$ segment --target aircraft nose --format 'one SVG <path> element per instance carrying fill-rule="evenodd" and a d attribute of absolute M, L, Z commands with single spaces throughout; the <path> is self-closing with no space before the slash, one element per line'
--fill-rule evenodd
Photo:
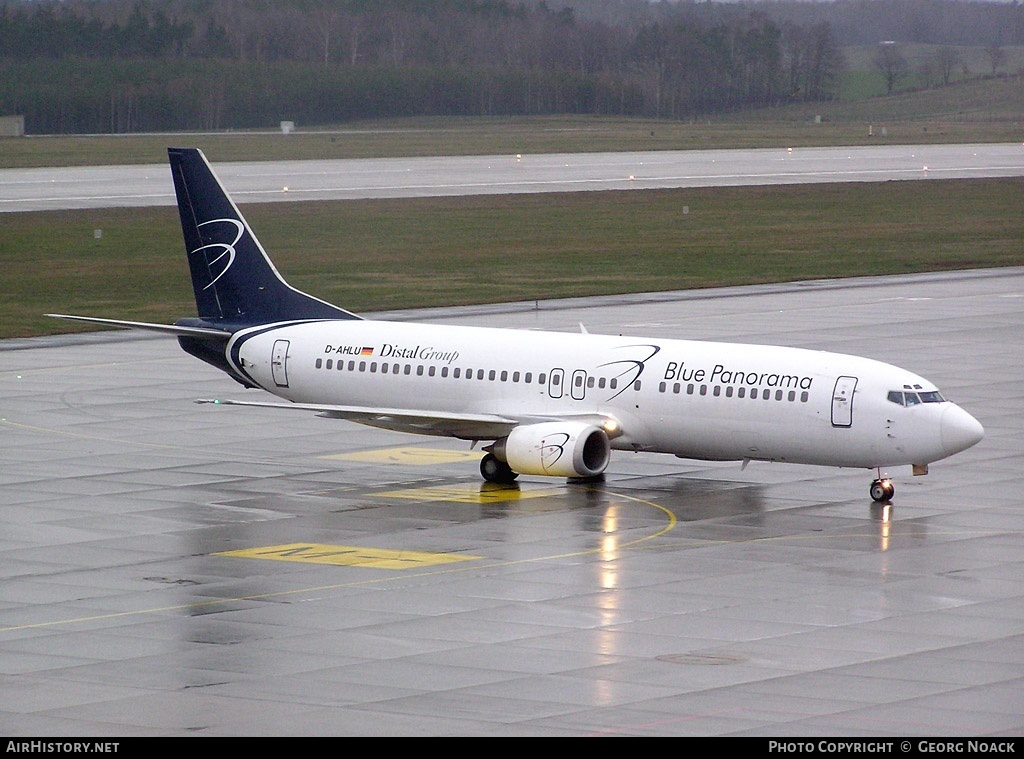
<path fill-rule="evenodd" d="M 984 436 L 983 426 L 971 415 L 955 404 L 951 404 L 944 410 L 940 424 L 940 431 L 943 450 L 948 456 L 964 450 L 978 443 Z"/>

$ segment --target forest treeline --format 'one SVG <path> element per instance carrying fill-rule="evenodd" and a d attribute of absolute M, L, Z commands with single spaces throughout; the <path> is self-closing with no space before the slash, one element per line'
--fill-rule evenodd
<path fill-rule="evenodd" d="M 267 127 L 289 119 L 304 125 L 343 123 L 354 119 L 416 115 L 612 114 L 684 119 L 741 108 L 834 98 L 844 69 L 843 46 L 893 41 L 949 46 L 1024 45 L 1024 11 L 1019 3 L 978 3 L 959 0 L 837 0 L 825 3 L 778 1 L 728 3 L 631 0 L 528 1 L 498 0 L 0 0 L 0 115 L 24 114 L 28 133 L 87 133 Z"/>

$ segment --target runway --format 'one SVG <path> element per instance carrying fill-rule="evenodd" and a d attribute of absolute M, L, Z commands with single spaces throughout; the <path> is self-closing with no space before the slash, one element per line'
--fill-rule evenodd
<path fill-rule="evenodd" d="M 1006 738 L 1024 735 L 1024 367 L 1024 268 L 989 271 L 820 282 L 384 315 L 467 324 L 647 335 L 790 345 L 868 355 L 921 373 L 986 425 L 986 439 L 920 477 L 895 469 L 897 495 L 891 508 L 870 504 L 870 472 L 775 464 L 706 463 L 617 451 L 601 486 L 522 476 L 518 490 L 491 490 L 478 479 L 477 456 L 466 444 L 396 434 L 294 412 L 193 404 L 198 397 L 246 397 L 246 390 L 179 350 L 174 340 L 121 333 L 0 342 L 0 494 L 4 525 L 0 546 L 0 733 L 9 736 L 797 736 Z"/>
<path fill-rule="evenodd" d="M 890 145 L 828 148 L 654 151 L 650 152 L 504 155 L 451 157 L 225 163 L 213 154 L 207 156 L 238 203 L 479 194 L 494 194 L 863 181 L 913 180 L 1024 176 L 1024 144 Z M 0 170 L 0 213 L 71 208 L 172 205 L 174 201 L 167 163 L 154 165 Z"/>

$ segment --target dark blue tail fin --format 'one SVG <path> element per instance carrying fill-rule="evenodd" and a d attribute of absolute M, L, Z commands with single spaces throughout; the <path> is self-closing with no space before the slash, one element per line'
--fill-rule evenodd
<path fill-rule="evenodd" d="M 197 149 L 170 148 L 168 152 L 198 311 L 202 322 L 230 330 L 262 324 L 309 319 L 357 319 L 356 315 L 292 288 L 279 274 L 239 211 L 213 172 L 203 153 Z"/>

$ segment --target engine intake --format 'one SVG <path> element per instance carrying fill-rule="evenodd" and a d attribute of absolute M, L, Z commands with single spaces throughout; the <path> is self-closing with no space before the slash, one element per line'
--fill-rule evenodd
<path fill-rule="evenodd" d="M 504 461 L 517 473 L 533 475 L 576 477 L 592 477 L 601 474 L 608 465 L 610 458 L 610 444 L 607 434 L 599 427 L 584 422 L 546 422 L 516 427 L 505 439 L 494 442 L 492 450 L 495 456 Z"/>

